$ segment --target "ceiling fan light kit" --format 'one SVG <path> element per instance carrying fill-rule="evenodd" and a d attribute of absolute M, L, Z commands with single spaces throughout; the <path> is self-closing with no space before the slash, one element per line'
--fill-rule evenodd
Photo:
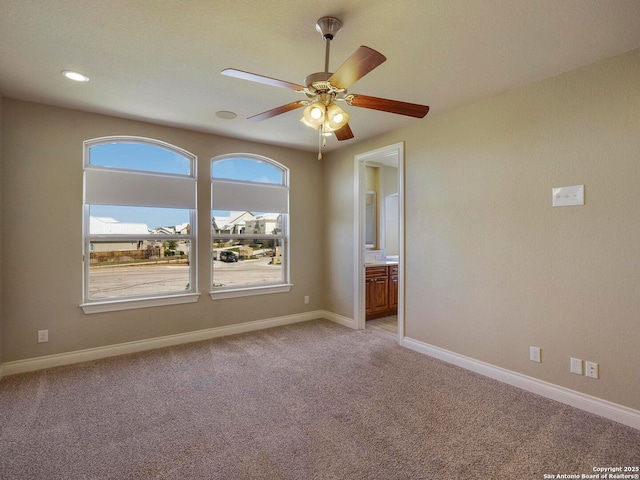
<path fill-rule="evenodd" d="M 326 107 L 322 102 L 318 101 L 308 105 L 303 111 L 303 118 L 305 119 L 306 123 L 316 128 L 323 123 L 325 114 L 324 111 Z"/>
<path fill-rule="evenodd" d="M 348 113 L 335 103 L 331 103 L 327 108 L 326 116 L 328 117 L 329 127 L 333 129 L 334 131 L 344 126 L 348 122 L 350 117 Z"/>
<path fill-rule="evenodd" d="M 300 120 L 305 124 L 317 130 L 321 125 L 324 132 L 332 132 L 344 126 L 349 121 L 350 115 L 334 102 L 332 97 L 327 103 L 321 99 L 307 105 L 303 111 L 303 118 Z"/>
<path fill-rule="evenodd" d="M 319 152 L 318 159 L 322 158 L 321 148 L 326 142 L 325 135 L 333 133 L 340 142 L 354 137 L 348 122 L 350 118 L 348 113 L 335 102 L 345 102 L 347 105 L 420 118 L 428 114 L 429 106 L 355 94 L 347 94 L 347 89 L 358 80 L 384 62 L 387 58 L 380 53 L 366 46 L 361 46 L 333 73 L 329 72 L 330 43 L 342 26 L 342 21 L 333 17 L 323 17 L 316 22 L 316 30 L 321 33 L 326 45 L 324 71 L 311 74 L 306 77 L 304 86 L 235 69 L 226 69 L 220 72 L 224 75 L 273 86 L 290 89 L 305 95 L 307 99 L 290 103 L 250 117 L 249 120 L 260 121 L 282 114 L 295 109 L 304 107 L 301 122 L 319 132 Z"/>

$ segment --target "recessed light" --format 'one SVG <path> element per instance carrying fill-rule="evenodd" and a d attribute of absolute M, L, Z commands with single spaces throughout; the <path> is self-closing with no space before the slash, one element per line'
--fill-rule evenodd
<path fill-rule="evenodd" d="M 68 79 L 79 82 L 87 82 L 89 81 L 89 77 L 81 73 L 75 71 L 65 70 L 61 72 L 63 76 L 67 78 Z"/>
<path fill-rule="evenodd" d="M 217 111 L 215 115 L 219 118 L 229 120 L 235 119 L 237 116 L 237 114 L 233 112 L 229 111 Z"/>

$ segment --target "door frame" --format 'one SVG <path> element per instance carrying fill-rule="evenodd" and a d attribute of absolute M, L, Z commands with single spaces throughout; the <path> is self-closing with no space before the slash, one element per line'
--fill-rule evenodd
<path fill-rule="evenodd" d="M 365 181 L 365 167 L 367 162 L 378 162 L 387 157 L 396 157 L 398 166 L 398 206 L 399 240 L 398 285 L 398 343 L 401 343 L 404 336 L 405 277 L 404 204 L 405 200 L 404 191 L 404 141 L 360 154 L 354 156 L 354 253 L 354 317 L 358 329 L 365 329 L 365 313 L 365 234 L 364 215 L 366 186 Z"/>

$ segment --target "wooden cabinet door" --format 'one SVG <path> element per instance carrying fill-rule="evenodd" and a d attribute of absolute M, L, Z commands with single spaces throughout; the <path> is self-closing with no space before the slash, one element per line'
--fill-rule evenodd
<path fill-rule="evenodd" d="M 383 276 L 374 278 L 372 282 L 372 299 L 371 312 L 373 313 L 385 311 L 388 309 L 388 276 Z"/>
<path fill-rule="evenodd" d="M 387 310 L 388 294 L 388 271 L 386 266 L 373 266 L 366 268 L 366 283 L 365 287 L 366 297 L 366 302 L 365 315 L 369 316 Z"/>
<path fill-rule="evenodd" d="M 365 283 L 365 294 L 366 296 L 365 315 L 370 315 L 373 311 L 373 305 L 375 294 L 374 289 L 375 291 L 375 282 L 373 278 L 366 278 Z"/>
<path fill-rule="evenodd" d="M 388 307 L 390 310 L 397 309 L 398 303 L 398 274 L 394 275 L 390 275 L 389 278 L 389 300 L 388 298 L 389 303 Z"/>

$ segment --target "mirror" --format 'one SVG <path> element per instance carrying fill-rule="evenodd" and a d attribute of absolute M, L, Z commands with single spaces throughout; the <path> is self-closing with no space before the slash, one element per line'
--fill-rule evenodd
<path fill-rule="evenodd" d="M 368 190 L 365 195 L 365 247 L 369 249 L 375 249 L 376 243 L 377 222 L 376 221 L 376 191 Z"/>

